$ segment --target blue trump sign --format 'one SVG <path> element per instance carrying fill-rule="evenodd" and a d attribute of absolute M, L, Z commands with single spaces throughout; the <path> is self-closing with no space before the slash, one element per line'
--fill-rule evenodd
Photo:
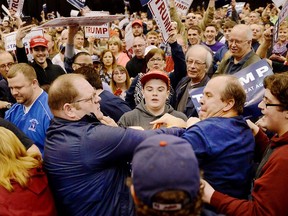
<path fill-rule="evenodd" d="M 245 90 L 246 94 L 246 101 L 243 116 L 247 118 L 255 118 L 260 117 L 261 113 L 258 107 L 258 105 L 261 101 L 264 94 L 263 81 L 266 76 L 274 74 L 270 66 L 266 60 L 261 60 L 241 70 L 233 75 L 237 77 Z M 189 93 L 193 103 L 199 113 L 201 105 L 199 101 L 203 94 L 204 87 L 200 88 L 192 89 Z"/>

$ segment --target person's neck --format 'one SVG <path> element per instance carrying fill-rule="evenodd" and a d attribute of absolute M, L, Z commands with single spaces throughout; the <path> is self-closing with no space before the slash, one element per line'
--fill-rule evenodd
<path fill-rule="evenodd" d="M 236 64 L 240 62 L 251 50 L 250 48 L 250 50 L 243 54 L 242 56 L 238 57 L 234 57 L 234 63 Z"/>
<path fill-rule="evenodd" d="M 36 63 L 41 67 L 44 69 L 48 66 L 47 60 L 45 60 L 45 62 L 41 64 L 37 62 Z"/>
<path fill-rule="evenodd" d="M 124 83 L 116 83 L 116 87 L 121 89 L 122 90 L 126 91 L 127 90 L 125 81 Z"/>
<path fill-rule="evenodd" d="M 214 45 L 216 42 L 215 38 L 214 40 L 210 41 L 206 41 L 206 44 L 209 45 Z"/>
<path fill-rule="evenodd" d="M 148 107 L 150 106 L 145 105 L 146 109 L 155 116 L 161 115 L 164 111 L 165 109 L 165 103 L 164 106 L 158 109 L 154 108 L 155 109 Z"/>
<path fill-rule="evenodd" d="M 33 90 L 33 93 L 31 99 L 28 101 L 26 102 L 28 103 L 22 104 L 26 107 L 28 107 L 32 105 L 36 100 L 43 92 L 44 90 L 38 86 L 37 88 Z"/>
<path fill-rule="evenodd" d="M 201 77 L 191 78 L 191 83 L 193 84 L 200 83 L 203 79 L 205 76 L 205 75 L 204 73 Z"/>
<path fill-rule="evenodd" d="M 112 53 L 116 59 L 119 57 L 120 52 L 114 52 Z"/>

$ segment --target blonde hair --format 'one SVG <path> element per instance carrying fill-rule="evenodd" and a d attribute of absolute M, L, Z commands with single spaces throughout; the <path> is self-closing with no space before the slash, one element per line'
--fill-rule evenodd
<path fill-rule="evenodd" d="M 29 178 L 29 170 L 33 168 L 41 167 L 40 155 L 36 153 L 27 153 L 25 148 L 23 145 L 13 132 L 3 127 L 0 127 L 0 168 L 1 166 L 0 173 L 0 185 L 9 191 L 13 191 L 13 187 L 10 180 L 12 180 L 18 183 L 23 187 L 27 185 Z"/>

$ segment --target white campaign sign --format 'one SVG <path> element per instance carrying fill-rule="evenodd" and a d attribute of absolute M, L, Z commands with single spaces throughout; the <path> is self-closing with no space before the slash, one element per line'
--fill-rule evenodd
<path fill-rule="evenodd" d="M 91 36 L 95 37 L 96 38 L 109 38 L 109 33 L 108 28 L 109 30 L 108 26 L 109 28 L 108 24 L 103 24 L 105 25 L 97 26 L 86 26 L 85 29 L 85 37 L 87 38 Z"/>
<path fill-rule="evenodd" d="M 166 1 L 164 0 L 153 0 L 149 1 L 148 5 L 150 9 L 162 35 L 164 42 L 167 42 L 169 37 L 169 33 L 171 29 L 171 19 L 168 6 Z"/>
<path fill-rule="evenodd" d="M 184 15 L 186 15 L 193 1 L 194 0 L 175 0 L 175 6 L 177 10 L 178 13 Z"/>
<path fill-rule="evenodd" d="M 10 0 L 9 3 L 9 9 L 11 9 L 19 14 L 22 14 L 23 4 L 24 6 L 24 0 Z"/>

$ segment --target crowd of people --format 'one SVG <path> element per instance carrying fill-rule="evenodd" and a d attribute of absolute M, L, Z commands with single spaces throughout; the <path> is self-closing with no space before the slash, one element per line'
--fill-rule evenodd
<path fill-rule="evenodd" d="M 285 196 L 288 192 L 287 182 L 288 142 L 288 23 L 286 18 L 275 28 L 281 10 L 272 4 L 252 10 L 247 2 L 239 11 L 236 1 L 232 0 L 229 7 L 215 8 L 215 0 L 210 0 L 206 10 L 200 7 L 196 10 L 190 9 L 187 14 L 179 14 L 174 0 L 169 0 L 171 23 L 168 42 L 164 42 L 159 28 L 154 19 L 145 12 L 127 14 L 120 20 L 115 20 L 109 24 L 109 38 L 85 37 L 85 26 L 52 27 L 42 28 L 43 34 L 29 38 L 29 51 L 24 38 L 36 27 L 54 17 L 42 15 L 42 22 L 32 18 L 33 24 L 27 25 L 14 11 L 2 20 L 1 28 L 0 57 L 0 215 L 53 215 L 154 216 L 240 215 L 257 216 L 275 215 L 282 216 L 288 215 Z M 243 86 L 234 74 L 262 60 L 266 60 L 275 74 L 266 76 L 263 83 L 263 98 L 258 106 L 262 115 L 257 121 L 246 119 L 243 115 L 247 94 Z M 12 53 L 5 50 L 5 35 L 15 31 L 15 49 Z M 200 87 L 204 89 L 200 102 L 200 110 L 193 102 L 191 92 Z M 278 36 L 276 41 L 272 39 L 276 28 Z"/>

